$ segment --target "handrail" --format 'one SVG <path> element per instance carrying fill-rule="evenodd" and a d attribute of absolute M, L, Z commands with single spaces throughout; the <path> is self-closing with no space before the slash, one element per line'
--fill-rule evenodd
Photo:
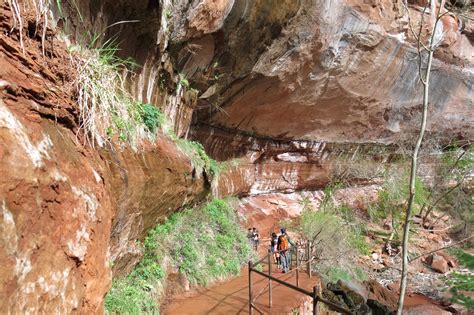
<path fill-rule="evenodd" d="M 291 250 L 291 249 L 281 250 L 274 252 L 270 252 L 261 259 L 254 263 L 251 261 L 248 262 L 249 276 L 249 314 L 252 315 L 254 309 L 261 313 L 263 312 L 255 306 L 253 302 L 254 300 L 252 293 L 252 272 L 256 273 L 268 279 L 269 279 L 269 306 L 272 307 L 271 281 L 274 281 L 282 285 L 313 298 L 313 314 L 317 314 L 317 303 L 320 302 L 343 314 L 352 314 L 352 312 L 336 304 L 321 297 L 317 287 L 314 287 L 312 292 L 306 290 L 298 286 L 298 280 L 296 285 L 294 285 L 271 275 L 271 271 L 272 265 L 270 261 L 270 255 L 280 252 Z M 312 248 L 311 241 L 303 244 L 298 244 L 292 248 L 296 248 L 306 246 L 308 256 L 306 261 L 300 261 L 301 263 L 298 267 L 298 258 L 297 261 L 297 266 L 289 271 L 292 272 L 307 264 L 308 266 L 308 274 L 311 278 L 310 266 L 310 262 L 314 260 L 314 258 L 309 258 L 310 248 Z M 262 263 L 266 258 L 268 261 L 269 274 L 267 274 L 254 268 L 256 266 Z M 256 297 L 260 296 L 261 292 Z M 297 251 L 296 255 L 298 255 Z"/>
<path fill-rule="evenodd" d="M 266 260 L 269 255 L 272 255 L 276 253 L 279 253 L 291 250 L 293 248 L 297 248 L 301 247 L 306 246 L 306 242 L 305 244 L 296 244 L 295 246 L 291 246 L 287 249 L 282 250 L 278 250 L 274 252 L 269 252 L 259 260 L 256 262 L 252 264 L 255 266 L 260 264 L 265 260 Z"/>
<path fill-rule="evenodd" d="M 268 275 L 262 272 L 252 268 L 251 267 L 252 271 L 276 282 L 288 287 L 301 293 L 304 294 L 311 296 L 312 296 L 312 293 L 308 291 L 291 284 L 286 282 L 285 281 L 275 277 L 271 276 Z"/>

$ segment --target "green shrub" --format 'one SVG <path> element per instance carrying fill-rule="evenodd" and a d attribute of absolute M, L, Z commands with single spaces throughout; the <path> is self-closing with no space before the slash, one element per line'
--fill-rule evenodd
<path fill-rule="evenodd" d="M 179 78 L 178 87 L 180 86 L 185 88 L 189 88 L 190 85 L 188 80 L 187 79 L 184 74 L 179 74 Z"/>
<path fill-rule="evenodd" d="M 158 308 L 154 300 L 148 291 L 139 286 L 134 284 L 130 279 L 127 278 L 123 279 L 114 280 L 113 284 L 105 299 L 105 305 L 106 313 L 117 314 L 131 314 L 135 315 L 142 314 L 159 314 Z"/>
<path fill-rule="evenodd" d="M 365 255 L 369 255 L 370 253 L 371 248 L 364 235 L 361 231 L 352 230 L 352 232 L 350 235 L 349 240 L 351 247 L 355 249 L 359 254 Z"/>
<path fill-rule="evenodd" d="M 377 203 L 369 206 L 368 212 L 370 219 L 376 222 L 391 216 L 397 222 L 402 220 L 406 208 L 405 204 L 408 199 L 408 174 L 398 168 L 393 168 L 387 175 L 382 190 L 379 191 Z M 419 177 L 416 177 L 415 182 L 415 196 L 414 203 L 419 209 L 426 202 L 429 195 L 428 190 Z"/>
<path fill-rule="evenodd" d="M 369 253 L 369 246 L 361 232 L 354 229 L 353 225 L 346 222 L 333 211 L 315 211 L 309 205 L 302 213 L 299 219 L 299 223 L 295 227 L 302 235 L 304 239 L 307 239 L 317 246 L 313 250 L 313 256 L 317 258 L 314 266 L 317 271 L 321 273 L 323 277 L 331 281 L 339 279 L 359 279 L 364 278 L 362 269 L 354 268 L 355 262 L 354 258 L 357 250 L 364 254 Z M 327 208 L 330 210 L 332 202 L 328 201 Z"/>
<path fill-rule="evenodd" d="M 77 53 L 77 64 L 76 97 L 79 108 L 80 127 L 84 130 L 85 138 L 93 146 L 95 142 L 101 146 L 117 130 L 120 138 L 133 142 L 138 136 L 137 125 L 130 110 L 133 106 L 132 96 L 123 88 L 123 73 L 131 73 L 136 65 L 132 60 L 117 58 L 118 44 L 112 39 L 104 43 L 101 47 L 88 49 L 78 48 Z M 94 47 L 97 37 L 95 37 L 90 47 Z M 116 121 L 119 116 L 121 121 Z"/>
<path fill-rule="evenodd" d="M 159 259 L 154 240 L 153 232 L 147 235 L 144 242 L 144 256 L 142 260 L 127 277 L 114 280 L 112 286 L 105 299 L 105 307 L 107 312 L 115 314 L 158 314 L 158 306 L 156 305 L 155 298 L 161 287 L 160 281 L 164 278 L 164 273 L 159 263 Z"/>
<path fill-rule="evenodd" d="M 466 252 L 460 248 L 453 248 L 448 251 L 452 254 L 459 260 L 459 263 L 463 266 L 472 270 L 474 270 L 474 256 Z"/>
<path fill-rule="evenodd" d="M 199 211 L 189 217 L 190 222 L 182 225 L 194 225 L 194 229 L 193 233 L 180 233 L 179 239 L 176 243 L 177 247 L 173 254 L 173 260 L 181 262 L 179 268 L 188 278 L 193 283 L 206 285 L 211 280 L 239 274 L 241 264 L 249 259 L 251 254 L 251 250 L 245 234 L 238 223 L 236 216 L 233 210 L 226 201 L 219 199 L 214 199 Z M 206 257 L 201 259 L 198 257 Z"/>
<path fill-rule="evenodd" d="M 474 299 L 468 296 L 464 295 L 461 291 L 465 291 L 474 292 L 474 275 L 470 274 L 463 274 L 455 272 L 451 274 L 445 279 L 445 283 L 450 287 L 450 291 L 453 295 L 451 300 L 456 303 L 462 304 L 466 306 L 470 310 L 474 310 Z"/>
<path fill-rule="evenodd" d="M 474 292 L 474 275 L 470 274 L 464 274 L 455 272 L 448 275 L 445 279 L 445 283 L 449 286 L 449 290 L 453 295 L 451 300 L 456 303 L 463 304 L 470 310 L 474 310 L 474 299 L 468 296 L 463 295 L 461 291 L 467 291 Z M 474 270 L 474 257 L 460 248 L 453 248 L 448 251 L 453 255 L 456 256 L 462 266 L 469 269 Z"/>
<path fill-rule="evenodd" d="M 352 278 L 347 271 L 342 269 L 338 267 L 334 267 L 329 269 L 326 274 L 326 278 L 331 282 L 336 282 L 339 280 L 350 281 L 353 279 Z"/>
<path fill-rule="evenodd" d="M 137 110 L 141 120 L 147 128 L 149 132 L 154 133 L 156 129 L 162 125 L 164 121 L 164 115 L 158 108 L 151 104 L 136 103 Z"/>
<path fill-rule="evenodd" d="M 190 158 L 194 165 L 203 169 L 206 169 L 211 177 L 217 176 L 220 171 L 220 166 L 218 162 L 208 156 L 202 144 L 196 141 L 189 140 L 185 139 L 180 139 L 175 136 L 174 135 L 174 139 L 183 152 Z"/>

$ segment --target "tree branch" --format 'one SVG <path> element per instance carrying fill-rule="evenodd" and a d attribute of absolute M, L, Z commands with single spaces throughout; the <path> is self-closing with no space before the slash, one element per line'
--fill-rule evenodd
<path fill-rule="evenodd" d="M 421 254 L 409 259 L 409 263 L 422 257 L 439 251 L 449 248 L 464 242 L 472 238 L 474 238 L 474 235 L 471 236 L 466 238 L 462 240 L 451 244 L 437 249 L 432 251 L 431 251 Z"/>

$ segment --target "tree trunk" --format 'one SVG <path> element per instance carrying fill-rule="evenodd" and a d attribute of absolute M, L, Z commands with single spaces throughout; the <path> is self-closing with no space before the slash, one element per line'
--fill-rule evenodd
<path fill-rule="evenodd" d="M 408 206 L 405 219 L 405 223 L 403 232 L 402 253 L 402 257 L 403 261 L 402 266 L 402 272 L 399 298 L 398 302 L 397 315 L 402 315 L 404 300 L 408 277 L 408 254 L 409 236 L 410 222 L 414 204 L 415 194 L 415 186 L 418 156 L 424 135 L 426 127 L 429 93 L 429 84 L 430 74 L 433 56 L 433 50 L 430 50 L 428 56 L 426 74 L 423 83 L 424 87 L 423 98 L 423 104 L 422 119 L 418 137 L 416 143 L 413 153 L 411 163 L 410 178 L 409 193 Z"/>

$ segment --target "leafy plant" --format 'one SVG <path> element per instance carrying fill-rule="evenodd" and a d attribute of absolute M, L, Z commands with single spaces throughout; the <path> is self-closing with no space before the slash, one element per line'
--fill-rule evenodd
<path fill-rule="evenodd" d="M 153 314 L 158 313 L 158 306 L 156 305 L 155 298 L 161 287 L 160 281 L 164 278 L 164 273 L 159 263 L 159 256 L 153 233 L 149 233 L 144 241 L 144 256 L 142 260 L 127 277 L 120 279 L 114 280 L 112 286 L 105 299 L 105 307 L 108 312 L 116 314 L 140 314 L 144 313 Z"/>
<path fill-rule="evenodd" d="M 451 299 L 453 302 L 465 305 L 469 310 L 474 310 L 474 299 L 464 294 L 463 295 L 463 291 L 474 292 L 474 275 L 470 274 L 465 274 L 454 272 L 445 279 L 445 283 L 450 287 L 450 291 L 453 295 Z"/>
<path fill-rule="evenodd" d="M 159 109 L 153 105 L 134 101 L 131 96 L 124 87 L 123 74 L 131 73 L 137 65 L 132 59 L 122 59 L 117 56 L 119 49 L 115 40 L 109 40 L 99 47 L 94 49 L 100 35 L 93 35 L 89 50 L 80 49 L 78 59 L 78 76 L 76 84 L 77 90 L 77 100 L 79 105 L 81 128 L 85 130 L 86 141 L 93 145 L 97 142 L 100 146 L 116 133 L 120 141 L 128 141 L 133 147 L 139 139 L 151 136 L 164 122 L 164 116 Z"/>
<path fill-rule="evenodd" d="M 466 252 L 460 248 L 452 248 L 451 250 L 450 248 L 450 253 L 454 255 L 458 259 L 460 264 L 469 269 L 474 270 L 474 256 Z"/>
<path fill-rule="evenodd" d="M 363 276 L 354 266 L 355 262 L 353 258 L 356 251 L 367 253 L 369 249 L 364 237 L 360 231 L 356 234 L 355 230 L 333 211 L 315 211 L 311 206 L 307 205 L 303 211 L 295 228 L 302 234 L 303 238 L 310 240 L 314 246 L 312 255 L 317 258 L 314 266 L 325 278 L 333 280 L 337 278 L 342 279 L 359 279 Z M 327 208 L 332 208 L 328 205 L 333 203 L 329 200 Z M 339 267 L 334 268 L 335 264 Z"/>
<path fill-rule="evenodd" d="M 137 103 L 137 107 L 141 120 L 145 125 L 150 132 L 153 133 L 155 132 L 156 128 L 160 127 L 163 123 L 165 118 L 163 113 L 156 107 L 151 104 L 149 104 Z"/>
<path fill-rule="evenodd" d="M 184 75 L 185 74 L 179 74 L 179 79 L 178 86 L 181 86 L 185 88 L 189 88 L 190 86 L 189 81 L 187 79 Z"/>

